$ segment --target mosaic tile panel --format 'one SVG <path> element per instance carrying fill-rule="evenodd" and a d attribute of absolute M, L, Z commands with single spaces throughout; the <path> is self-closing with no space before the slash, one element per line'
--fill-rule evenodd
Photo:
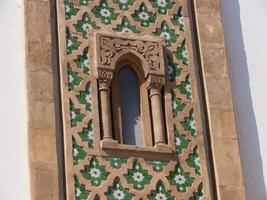
<path fill-rule="evenodd" d="M 204 188 L 206 179 L 202 174 L 203 168 L 200 164 L 201 154 L 200 147 L 204 145 L 200 141 L 194 113 L 195 108 L 193 83 L 194 77 L 194 68 L 187 41 L 190 41 L 190 26 L 184 22 L 183 11 L 184 1 L 162 0 L 94 0 L 64 0 L 64 19 L 58 22 L 64 25 L 64 41 L 65 53 L 61 58 L 65 64 L 62 68 L 65 78 L 63 82 L 67 89 L 62 91 L 66 105 L 69 105 L 64 114 L 69 121 L 65 123 L 65 128 L 72 143 L 71 157 L 72 168 L 67 168 L 67 173 L 72 173 L 72 181 L 67 181 L 67 188 L 73 188 L 73 196 L 76 200 L 91 199 L 163 199 L 182 199 L 199 200 L 204 199 L 204 194 L 210 188 Z M 155 35 L 166 39 L 166 47 L 169 53 L 167 58 L 168 72 L 173 119 L 173 131 L 176 159 L 168 161 L 159 159 L 151 160 L 140 157 L 115 157 L 99 155 L 99 136 L 94 134 L 95 127 L 93 125 L 95 113 L 92 112 L 92 95 L 94 88 L 90 65 L 90 59 L 88 55 L 89 30 L 103 30 L 111 32 L 130 34 L 146 34 Z"/>

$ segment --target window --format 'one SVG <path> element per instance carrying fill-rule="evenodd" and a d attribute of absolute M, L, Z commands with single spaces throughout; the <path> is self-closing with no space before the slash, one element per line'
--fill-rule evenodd
<path fill-rule="evenodd" d="M 121 111 L 122 136 L 123 140 L 123 144 L 127 144 L 131 145 L 142 146 L 141 136 L 140 121 L 140 98 L 139 83 L 138 78 L 135 72 L 129 67 L 123 67 L 118 74 L 118 83 L 119 99 Z"/>
<path fill-rule="evenodd" d="M 113 120 L 113 130 L 115 139 L 121 144 L 139 146 L 152 147 L 153 145 L 152 138 L 153 140 L 149 108 L 149 97 L 146 82 L 144 76 L 144 72 L 142 68 L 142 63 L 138 57 L 131 53 L 126 53 L 119 58 L 115 67 L 114 73 L 114 77 L 112 83 L 112 98 Z"/>
<path fill-rule="evenodd" d="M 120 149 L 152 151 L 167 153 L 173 153 L 173 139 L 170 133 L 170 129 L 165 122 L 169 113 L 165 112 L 167 104 L 164 99 L 165 95 L 165 63 L 163 51 L 163 41 L 156 38 L 147 38 L 146 36 L 134 37 L 103 33 L 95 32 L 93 44 L 90 51 L 94 54 L 90 56 L 95 58 L 94 66 L 96 79 L 98 84 L 98 97 L 100 116 L 100 120 L 101 144 L 102 148 L 115 148 Z M 171 111 L 170 103 L 169 107 Z"/>

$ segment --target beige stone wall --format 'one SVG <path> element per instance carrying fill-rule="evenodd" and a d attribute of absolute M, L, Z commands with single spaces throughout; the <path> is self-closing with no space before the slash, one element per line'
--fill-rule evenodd
<path fill-rule="evenodd" d="M 52 50 L 51 25 L 51 16 L 50 7 L 51 5 L 49 1 L 30 1 L 25 1 L 26 40 L 26 62 L 28 115 L 28 134 L 30 165 L 30 182 L 32 197 L 32 199 L 42 199 L 46 200 L 57 199 L 59 198 L 58 179 L 58 168 L 56 144 L 56 140 L 55 97 L 53 88 L 56 83 L 53 79 Z"/>
<path fill-rule="evenodd" d="M 245 195 L 240 158 L 233 108 L 230 83 L 225 52 L 225 48 L 219 3 L 219 1 L 209 0 L 195 1 L 195 10 L 197 21 L 199 48 L 201 59 L 202 73 L 207 109 L 207 113 L 209 125 L 212 156 L 213 158 L 217 194 L 219 199 L 245 199 Z"/>

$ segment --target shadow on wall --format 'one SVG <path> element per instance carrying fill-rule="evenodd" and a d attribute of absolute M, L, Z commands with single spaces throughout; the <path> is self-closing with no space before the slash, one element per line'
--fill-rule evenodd
<path fill-rule="evenodd" d="M 240 146 L 241 156 L 247 199 L 250 200 L 267 200 L 263 172 L 262 161 L 260 151 L 258 132 L 253 109 L 249 80 L 247 60 L 243 39 L 240 17 L 240 9 L 238 0 L 228 1 L 230 0 L 220 0 L 223 20 L 223 24 L 225 36 L 225 41 L 227 52 L 227 56 L 229 67 L 234 107 L 237 126 L 239 144 Z"/>
<path fill-rule="evenodd" d="M 53 93 L 55 101 L 55 117 L 54 115 L 56 122 L 56 141 L 57 157 L 58 188 L 58 199 L 62 200 L 67 198 L 66 197 L 66 193 L 65 188 L 66 188 L 65 181 L 66 183 L 65 177 L 64 154 L 63 128 L 62 125 L 62 114 L 61 116 L 62 110 L 61 106 L 60 85 L 60 80 L 59 61 L 58 48 L 57 33 L 56 4 L 56 0 L 50 0 L 51 28 L 51 42 L 52 40 L 51 47 L 52 51 L 51 60 L 52 65 L 53 83 Z"/>

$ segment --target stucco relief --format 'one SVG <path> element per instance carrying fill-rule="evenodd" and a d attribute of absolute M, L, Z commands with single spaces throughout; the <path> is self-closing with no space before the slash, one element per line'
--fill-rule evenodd
<path fill-rule="evenodd" d="M 132 36 L 120 34 L 108 34 L 104 32 L 94 31 L 96 32 L 91 32 L 92 38 L 94 38 L 93 44 L 90 52 L 95 55 L 90 57 L 94 57 L 93 65 L 95 65 L 91 67 L 95 68 L 97 77 L 100 78 L 102 72 L 98 72 L 105 69 L 107 74 L 109 70 L 110 71 L 114 71 L 118 60 L 122 56 L 127 53 L 133 54 L 141 60 L 142 64 L 142 69 L 145 74 L 146 79 L 149 74 L 153 74 L 153 77 L 160 77 L 161 83 L 164 78 L 165 74 L 165 65 L 163 49 L 164 40 L 157 37 L 149 36 Z M 157 81 L 160 79 L 150 78 L 151 81 Z"/>

